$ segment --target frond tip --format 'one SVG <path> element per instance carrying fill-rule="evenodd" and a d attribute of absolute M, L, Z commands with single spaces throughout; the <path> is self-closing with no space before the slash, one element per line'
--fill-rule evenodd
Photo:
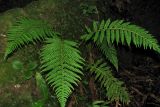
<path fill-rule="evenodd" d="M 16 49 L 22 47 L 24 45 L 25 45 L 29 43 L 33 43 L 37 41 L 40 41 L 46 38 L 46 37 L 50 37 L 54 35 L 54 33 L 51 28 L 45 21 L 39 20 L 29 19 L 25 18 L 21 18 L 21 19 L 14 23 L 8 31 L 7 34 L 7 46 L 5 54 L 5 58 L 4 59 Z"/>
<path fill-rule="evenodd" d="M 77 85 L 77 82 L 79 82 L 81 78 L 80 75 L 84 74 L 81 72 L 83 63 L 84 61 L 82 57 L 80 56 L 80 52 L 77 48 L 77 43 L 71 41 L 65 40 L 63 40 L 59 38 L 52 38 L 54 39 L 49 39 L 48 38 L 47 43 L 42 50 L 41 56 L 42 64 L 42 71 L 44 72 L 48 71 L 46 77 L 47 75 L 47 79 L 48 83 L 49 84 L 53 87 L 55 91 L 59 101 L 61 105 L 61 107 L 65 107 L 67 100 L 67 99 L 70 95 L 71 94 L 73 89 L 74 89 L 73 85 Z"/>
<path fill-rule="evenodd" d="M 107 64 L 102 62 L 102 60 L 98 60 L 97 62 L 90 66 L 90 72 L 95 74 L 95 79 L 99 81 L 98 82 L 102 83 L 101 84 L 101 86 L 105 87 L 105 88 L 107 92 L 106 96 L 107 96 L 110 101 L 119 101 L 123 103 L 128 104 L 130 102 L 130 98 L 128 92 L 127 92 L 125 87 L 122 87 L 123 82 L 120 81 L 113 76 L 111 70 L 107 65 Z"/>
<path fill-rule="evenodd" d="M 118 44 L 118 43 L 127 44 L 129 46 L 130 46 L 132 42 L 136 47 L 143 47 L 145 49 L 149 48 L 160 53 L 160 46 L 158 44 L 157 40 L 147 31 L 143 28 L 132 24 L 129 23 L 131 22 L 125 22 L 122 20 L 116 20 L 112 22 L 111 22 L 109 18 L 107 21 L 104 21 L 104 20 L 99 23 L 95 22 L 93 22 L 93 28 L 91 29 L 87 27 L 86 26 L 87 32 L 87 33 L 81 37 L 84 41 L 93 40 L 95 42 L 100 41 L 101 43 L 105 40 L 106 40 L 108 44 L 115 42 Z"/>

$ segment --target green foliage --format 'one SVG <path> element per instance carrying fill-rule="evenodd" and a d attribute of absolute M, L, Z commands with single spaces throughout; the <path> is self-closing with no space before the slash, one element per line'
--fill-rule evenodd
<path fill-rule="evenodd" d="M 105 88 L 107 92 L 106 96 L 107 96 L 110 101 L 119 101 L 125 104 L 128 104 L 130 102 L 130 98 L 129 97 L 128 92 L 127 92 L 125 87 L 122 87 L 123 83 L 123 82 L 120 81 L 113 76 L 112 73 L 111 69 L 109 68 L 107 64 L 102 62 L 102 60 L 99 60 L 96 62 L 90 66 L 89 65 L 90 72 L 95 74 L 95 79 L 101 83 L 101 86 L 105 87 Z"/>
<path fill-rule="evenodd" d="M 81 78 L 80 77 L 83 73 L 81 72 L 83 63 L 84 61 L 82 57 L 80 56 L 80 52 L 77 48 L 77 43 L 75 42 L 70 41 L 66 40 L 63 40 L 59 38 L 51 38 L 47 40 L 47 44 L 43 47 L 41 55 L 42 65 L 43 72 L 45 72 L 49 71 L 49 73 L 47 73 L 47 79 L 46 79 L 51 86 L 53 86 L 59 101 L 61 105 L 61 107 L 65 107 L 67 100 L 67 99 L 72 92 L 73 88 L 74 90 L 73 84 L 77 86 L 77 82 L 79 82 Z"/>
<path fill-rule="evenodd" d="M 39 89 L 42 96 L 42 101 L 44 102 L 48 99 L 49 95 L 48 97 L 49 93 L 48 88 L 45 81 L 40 73 L 37 72 L 35 76 L 36 80 L 36 82 L 38 89 Z"/>
<path fill-rule="evenodd" d="M 83 75 L 82 70 L 84 62 L 84 59 L 82 58 L 78 49 L 78 43 L 71 41 L 62 39 L 56 35 L 58 33 L 53 32 L 51 27 L 45 22 L 40 20 L 36 20 L 24 18 L 22 18 L 15 23 L 9 30 L 7 36 L 8 42 L 5 54 L 5 58 L 15 50 L 21 47 L 30 43 L 35 43 L 35 42 L 44 40 L 46 41 L 40 54 L 42 72 L 46 76 L 46 80 L 54 90 L 60 103 L 61 107 L 65 107 L 68 98 L 74 89 L 74 85 L 76 85 L 81 79 L 81 75 Z M 125 22 L 122 20 L 118 20 L 111 22 L 110 20 L 104 21 L 100 22 L 101 23 L 93 22 L 93 29 L 86 27 L 87 31 L 87 34 L 83 35 L 82 39 L 86 41 L 91 40 L 95 42 L 106 57 L 114 66 L 118 71 L 118 63 L 117 52 L 113 44 L 114 43 L 119 43 L 126 44 L 130 46 L 132 42 L 136 47 L 142 47 L 145 49 L 149 48 L 154 50 L 160 53 L 160 49 L 156 39 L 144 29 L 135 25 L 130 24 L 129 22 Z M 125 104 L 128 104 L 130 100 L 129 94 L 127 92 L 125 87 L 122 87 L 123 83 L 117 79 L 112 75 L 110 67 L 105 63 L 103 63 L 101 59 L 89 66 L 90 71 L 95 74 L 96 80 L 100 82 L 101 86 L 105 87 L 107 93 L 106 95 L 110 101 L 119 101 Z M 37 84 L 45 100 L 48 98 L 48 90 L 45 81 L 42 77 L 40 73 L 36 73 L 36 78 Z M 37 63 L 33 63 L 29 64 L 27 69 L 30 71 L 34 70 L 37 66 Z M 34 107 L 40 107 L 45 103 L 40 100 L 31 105 Z M 23 68 L 20 62 L 14 62 L 13 64 L 15 69 Z M 108 106 L 101 104 L 104 102 L 95 102 L 93 107 Z"/>
<path fill-rule="evenodd" d="M 30 79 L 33 75 L 33 72 L 37 67 L 38 66 L 36 61 L 33 61 L 26 64 L 28 65 L 25 65 L 22 61 L 18 60 L 14 60 L 12 63 L 12 65 L 13 69 L 18 70 L 20 70 L 23 75 L 25 80 L 26 80 Z"/>
<path fill-rule="evenodd" d="M 44 107 L 44 102 L 41 100 L 37 100 L 39 101 L 33 102 L 31 107 Z"/>
<path fill-rule="evenodd" d="M 86 3 L 81 3 L 80 6 L 81 9 L 83 14 L 89 16 L 87 15 L 93 14 L 97 14 L 98 12 L 97 7 L 94 5 L 90 5 Z"/>
<path fill-rule="evenodd" d="M 22 70 L 24 67 L 22 62 L 18 60 L 14 60 L 12 63 L 12 65 L 13 69 L 18 70 Z"/>
<path fill-rule="evenodd" d="M 33 76 L 34 72 L 33 72 L 37 67 L 38 65 L 36 61 L 33 61 L 28 63 L 26 69 L 25 67 L 23 73 L 24 71 L 24 76 L 26 80 L 27 78 L 27 80 L 31 78 Z"/>
<path fill-rule="evenodd" d="M 71 41 L 59 39 L 56 34 L 51 29 L 51 27 L 48 27 L 48 24 L 42 21 L 36 20 L 28 19 L 24 18 L 26 19 L 22 19 L 18 20 L 9 30 L 8 33 L 8 44 L 5 55 L 5 58 L 16 49 L 21 47 L 29 43 L 33 43 L 37 41 L 41 41 L 47 37 L 53 37 L 47 40 L 47 45 L 45 45 L 43 49 L 41 54 L 43 71 L 47 71 L 47 80 L 49 84 L 51 84 L 55 90 L 57 96 L 60 102 L 61 106 L 62 107 L 66 106 L 67 99 L 71 93 L 73 89 L 73 85 L 77 85 L 77 81 L 78 83 L 81 78 L 80 77 L 83 73 L 81 72 L 83 63 L 84 61 L 80 54 L 79 50 L 77 48 L 77 43 Z"/>
<path fill-rule="evenodd" d="M 28 71 L 23 71 L 24 79 L 26 80 L 30 80 L 28 79 L 32 78 L 33 74 L 33 71 L 31 70 L 26 70 Z"/>
<path fill-rule="evenodd" d="M 110 60 L 109 61 L 116 69 L 118 72 L 118 64 L 117 51 L 114 46 L 115 45 L 107 44 L 106 41 L 101 42 L 103 43 L 97 42 L 97 44 L 99 47 L 99 48 L 104 55 L 105 55 L 106 59 Z"/>
<path fill-rule="evenodd" d="M 131 22 L 125 22 L 122 20 L 116 20 L 112 22 L 111 22 L 109 18 L 107 21 L 102 20 L 100 23 L 94 22 L 93 23 L 93 27 L 92 29 L 87 27 L 86 26 L 87 32 L 86 34 L 82 36 L 82 39 L 86 41 L 91 40 L 93 40 L 95 42 L 100 41 L 100 43 L 103 43 L 103 41 L 107 41 L 108 44 L 112 44 L 113 42 L 125 44 L 129 46 L 130 46 L 132 42 L 136 47 L 143 47 L 145 49 L 149 48 L 160 53 L 160 48 L 156 39 L 144 29 L 138 26 L 131 24 L 129 23 Z"/>
<path fill-rule="evenodd" d="M 29 62 L 27 66 L 27 70 L 31 71 L 37 68 L 38 65 L 36 61 L 33 61 Z"/>
<path fill-rule="evenodd" d="M 110 107 L 108 106 L 109 102 L 101 101 L 95 101 L 93 102 L 91 107 Z"/>
<path fill-rule="evenodd" d="M 52 31 L 51 27 L 45 22 L 40 20 L 36 20 L 24 18 L 22 18 L 19 20 L 8 30 L 7 35 L 8 44 L 6 50 L 5 55 L 5 59 L 6 59 L 8 55 L 12 53 L 15 49 L 22 47 L 22 46 L 27 44 L 30 43 L 35 43 L 36 41 L 40 41 L 46 38 L 46 37 L 50 37 L 54 35 L 54 33 Z"/>

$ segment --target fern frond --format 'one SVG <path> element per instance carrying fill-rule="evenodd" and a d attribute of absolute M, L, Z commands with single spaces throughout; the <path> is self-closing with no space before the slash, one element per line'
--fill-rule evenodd
<path fill-rule="evenodd" d="M 106 39 L 108 44 L 115 42 L 118 44 L 118 43 L 127 44 L 129 46 L 131 45 L 131 41 L 136 47 L 143 47 L 145 49 L 149 48 L 160 53 L 160 46 L 158 44 L 157 40 L 147 31 L 143 28 L 132 24 L 129 23 L 131 22 L 125 22 L 122 20 L 116 20 L 112 22 L 111 22 L 109 18 L 107 21 L 104 21 L 104 20 L 99 23 L 93 22 L 93 27 L 92 29 L 87 27 L 87 33 L 81 37 L 84 41 L 93 40 L 95 42 L 100 41 L 101 43 Z"/>
<path fill-rule="evenodd" d="M 118 64 L 117 51 L 113 45 L 109 44 L 108 45 L 106 41 L 101 42 L 103 43 L 98 42 L 96 43 L 99 47 L 102 52 L 105 56 L 108 61 L 109 59 L 109 61 L 116 69 L 117 71 L 118 69 Z"/>
<path fill-rule="evenodd" d="M 14 24 L 13 25 L 8 31 L 7 33 L 7 37 L 8 43 L 7 41 L 7 46 L 5 54 L 5 58 L 10 54 L 16 49 L 21 47 L 26 44 L 30 43 L 34 43 L 34 42 L 42 40 L 47 37 L 53 36 L 54 34 L 50 26 L 45 22 L 41 20 L 37 20 L 24 18 L 22 18 L 19 20 Z"/>
<path fill-rule="evenodd" d="M 119 101 L 125 104 L 128 104 L 130 100 L 130 98 L 128 92 L 127 92 L 125 87 L 122 87 L 123 82 L 120 81 L 113 76 L 111 70 L 107 65 L 107 64 L 102 62 L 102 60 L 98 60 L 97 62 L 90 66 L 90 72 L 95 74 L 95 79 L 102 84 L 100 85 L 104 87 L 105 87 L 105 88 L 107 92 L 107 94 L 106 94 L 109 100 L 114 101 Z"/>
<path fill-rule="evenodd" d="M 80 76 L 84 73 L 81 72 L 82 69 L 82 66 L 84 62 L 83 58 L 80 56 L 80 52 L 77 48 L 77 43 L 75 42 L 70 41 L 66 40 L 63 40 L 59 38 L 56 38 L 52 39 L 48 39 L 47 41 L 47 45 L 44 46 L 42 50 L 41 56 L 42 64 L 42 70 L 43 72 L 47 72 L 46 79 L 47 77 L 48 84 L 50 84 L 53 88 L 55 91 L 59 101 L 61 105 L 61 107 L 65 107 L 67 99 L 70 95 L 71 94 L 73 89 L 74 89 L 73 85 L 77 85 L 77 81 L 78 83 L 81 78 Z"/>

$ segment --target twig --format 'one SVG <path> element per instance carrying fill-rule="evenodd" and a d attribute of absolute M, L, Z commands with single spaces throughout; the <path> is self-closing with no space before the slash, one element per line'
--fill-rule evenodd
<path fill-rule="evenodd" d="M 154 98 L 156 100 L 160 103 L 160 98 L 159 98 L 153 94 L 150 94 L 150 97 Z"/>

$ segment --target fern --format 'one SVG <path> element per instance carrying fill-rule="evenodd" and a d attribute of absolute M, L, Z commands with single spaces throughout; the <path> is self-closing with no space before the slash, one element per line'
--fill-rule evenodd
<path fill-rule="evenodd" d="M 8 42 L 5 54 L 5 59 L 6 59 L 8 55 L 12 53 L 15 49 L 19 48 L 26 44 L 30 43 L 34 43 L 34 42 L 43 40 L 44 38 L 53 36 L 54 34 L 51 28 L 46 22 L 39 20 L 30 19 L 24 18 L 22 18 L 19 20 L 14 24 L 13 25 L 8 31 L 7 34 L 7 38 Z"/>
<path fill-rule="evenodd" d="M 51 27 L 45 22 L 40 20 L 36 20 L 24 18 L 23 18 L 19 20 L 9 29 L 7 37 L 8 39 L 8 43 L 7 48 L 5 54 L 5 59 L 6 59 L 8 55 L 12 53 L 15 49 L 20 48 L 24 45 L 26 45 L 29 43 L 34 43 L 38 41 L 41 41 L 48 37 L 52 37 L 52 40 L 51 38 L 47 40 L 47 44 L 43 49 L 41 54 L 42 58 L 42 67 L 44 72 L 47 71 L 47 80 L 49 84 L 51 84 L 55 90 L 58 98 L 62 107 L 64 107 L 66 103 L 67 99 L 71 93 L 73 89 L 73 85 L 77 85 L 77 83 L 81 78 L 80 79 L 80 75 L 84 74 L 81 71 L 84 59 L 80 56 L 80 52 L 77 49 L 77 43 L 71 41 L 63 40 L 59 39 L 57 35 L 58 33 L 53 32 Z"/>
<path fill-rule="evenodd" d="M 109 59 L 109 61 L 116 69 L 117 71 L 118 69 L 118 64 L 117 51 L 114 46 L 106 43 L 106 41 L 101 42 L 103 43 L 97 42 L 97 44 L 102 52 L 105 56 L 108 61 Z"/>
<path fill-rule="evenodd" d="M 101 44 L 104 40 L 106 40 L 108 44 L 112 44 L 114 42 L 118 43 L 127 44 L 129 46 L 130 46 L 132 42 L 136 47 L 143 47 L 145 49 L 149 48 L 160 53 L 160 48 L 156 39 L 144 29 L 138 26 L 131 24 L 129 23 L 131 22 L 125 22 L 122 20 L 116 20 L 112 22 L 111 22 L 109 18 L 107 21 L 104 21 L 104 20 L 99 23 L 95 22 L 93 22 L 93 29 L 86 27 L 87 31 L 87 34 L 83 35 L 82 38 L 82 39 L 86 41 L 91 40 L 93 40 L 95 42 L 100 41 Z"/>
<path fill-rule="evenodd" d="M 49 85 L 53 86 L 59 101 L 61 105 L 61 107 L 65 107 L 67 99 L 72 92 L 73 88 L 74 90 L 73 84 L 76 85 L 77 85 L 77 81 L 78 83 L 81 78 L 80 79 L 80 75 L 84 74 L 81 71 L 84 60 L 83 59 L 80 55 L 80 51 L 78 50 L 77 49 L 77 43 L 71 41 L 65 40 L 63 40 L 59 38 L 55 38 L 53 39 L 49 39 L 48 38 L 47 43 L 42 50 L 41 56 L 42 64 L 42 71 L 45 72 L 49 71 L 46 76 Z"/>
<path fill-rule="evenodd" d="M 90 66 L 89 65 L 90 71 L 90 72 L 95 74 L 95 79 L 99 81 L 101 84 L 101 86 L 104 86 L 107 92 L 107 94 L 106 94 L 109 100 L 112 101 L 119 101 L 123 103 L 128 104 L 130 102 L 130 98 L 128 94 L 128 92 L 127 92 L 125 87 L 122 87 L 123 82 L 122 82 L 118 80 L 114 77 L 113 76 L 111 72 L 111 70 L 107 65 L 107 64 L 102 62 L 102 60 L 98 60 L 98 61 Z"/>
<path fill-rule="evenodd" d="M 77 44 L 76 42 L 60 39 L 57 35 L 57 33 L 53 32 L 51 27 L 45 22 L 40 20 L 36 20 L 24 18 L 22 18 L 15 23 L 9 30 L 7 34 L 8 43 L 7 44 L 7 48 L 5 54 L 5 58 L 15 50 L 29 43 L 34 43 L 38 41 L 41 41 L 49 37 L 46 41 L 46 45 L 43 48 L 40 55 L 42 66 L 41 65 L 42 70 L 46 75 L 46 80 L 53 88 L 55 92 L 60 103 L 61 107 L 65 107 L 68 98 L 74 89 L 74 85 L 76 85 L 81 79 L 80 75 L 83 75 L 82 71 L 82 67 L 84 63 L 84 59 L 80 56 L 80 52 L 77 48 Z M 129 22 L 125 22 L 122 20 L 118 20 L 111 22 L 110 20 L 105 21 L 99 22 L 101 23 L 93 22 L 93 29 L 86 27 L 88 33 L 84 35 L 83 34 L 82 39 L 86 41 L 91 40 L 95 42 L 106 57 L 114 66 L 118 70 L 118 62 L 116 49 L 114 48 L 113 43 L 120 43 L 129 45 L 133 44 L 137 47 L 142 47 L 145 49 L 149 48 L 154 50 L 160 53 L 160 48 L 156 39 L 144 29 L 135 25 L 130 24 Z M 113 77 L 111 70 L 107 65 L 107 64 L 102 62 L 102 60 L 98 60 L 97 62 L 89 66 L 90 71 L 96 75 L 96 80 L 100 82 L 102 86 L 104 86 L 107 92 L 108 99 L 112 101 L 119 101 L 126 104 L 129 103 L 130 99 L 125 87 L 122 87 L 123 84 L 124 83 Z M 45 95 L 42 85 L 46 87 L 43 79 L 42 82 L 42 78 L 39 73 L 37 76 L 38 84 L 42 89 L 41 90 L 46 98 L 48 97 L 47 92 Z M 40 84 L 41 81 L 43 84 Z"/>

